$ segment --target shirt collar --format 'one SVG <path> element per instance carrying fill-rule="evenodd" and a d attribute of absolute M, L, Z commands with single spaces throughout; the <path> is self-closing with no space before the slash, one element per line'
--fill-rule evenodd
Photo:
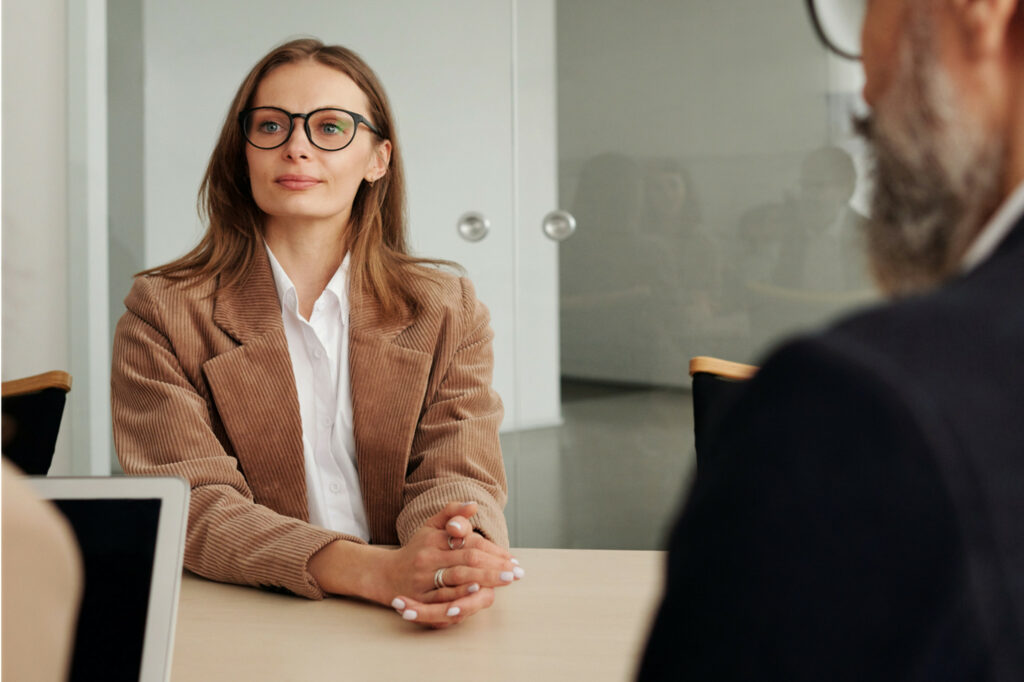
<path fill-rule="evenodd" d="M 264 242 L 265 249 L 268 255 L 275 284 L 282 307 L 297 311 L 297 293 L 293 283 L 277 259 L 268 245 Z M 329 292 L 337 298 L 343 324 L 348 325 L 349 321 L 349 309 L 347 291 L 350 256 L 347 252 L 342 263 L 326 286 L 325 292 Z"/>
<path fill-rule="evenodd" d="M 1024 211 L 1024 182 L 1022 182 L 1002 205 L 974 240 L 968 249 L 962 261 L 962 272 L 967 272 L 973 269 L 993 254 L 999 245 L 1016 224 Z"/>

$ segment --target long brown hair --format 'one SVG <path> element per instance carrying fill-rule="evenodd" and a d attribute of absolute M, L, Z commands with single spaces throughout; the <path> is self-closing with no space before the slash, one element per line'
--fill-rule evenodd
<path fill-rule="evenodd" d="M 137 273 L 204 282 L 217 278 L 217 288 L 243 286 L 253 269 L 258 248 L 262 248 L 263 212 L 256 204 L 251 191 L 245 154 L 245 141 L 237 116 L 250 106 L 259 84 L 275 67 L 310 59 L 340 71 L 351 78 L 368 98 L 370 119 L 384 138 L 392 143 L 389 167 L 384 176 L 372 184 L 363 180 L 354 198 L 345 246 L 350 255 L 352 285 L 375 296 L 385 317 L 392 317 L 405 308 L 414 314 L 420 309 L 409 278 L 426 274 L 424 269 L 411 266 L 426 264 L 455 266 L 447 261 L 417 258 L 409 255 L 406 235 L 405 190 L 403 168 L 389 101 L 375 73 L 355 52 L 337 45 L 328 46 L 311 37 L 287 42 L 272 50 L 256 64 L 243 81 L 232 102 L 199 190 L 198 209 L 208 226 L 200 242 L 189 253 L 169 263 Z"/>

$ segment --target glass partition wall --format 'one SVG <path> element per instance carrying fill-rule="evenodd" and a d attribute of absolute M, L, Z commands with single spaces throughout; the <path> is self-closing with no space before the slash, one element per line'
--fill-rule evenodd
<path fill-rule="evenodd" d="M 802 3 L 758 0 L 647 2 L 557 0 L 555 31 L 557 88 L 557 171 L 559 204 L 576 218 L 577 231 L 559 244 L 558 264 L 562 426 L 506 434 L 512 495 L 509 513 L 516 544 L 591 548 L 652 549 L 661 547 L 695 472 L 688 360 L 698 354 L 756 364 L 779 340 L 875 299 L 858 244 L 866 212 L 863 150 L 850 131 L 850 112 L 859 106 L 860 66 L 837 63 L 817 44 Z"/>

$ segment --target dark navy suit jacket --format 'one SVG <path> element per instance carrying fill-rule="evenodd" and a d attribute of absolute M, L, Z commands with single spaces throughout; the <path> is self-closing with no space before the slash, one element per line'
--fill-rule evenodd
<path fill-rule="evenodd" d="M 1024 223 L 1021 219 L 990 259 L 934 292 L 863 312 L 817 335 L 796 340 L 775 352 L 711 434 L 710 465 L 702 468 L 670 541 L 666 590 L 640 670 L 640 680 L 1024 680 Z"/>

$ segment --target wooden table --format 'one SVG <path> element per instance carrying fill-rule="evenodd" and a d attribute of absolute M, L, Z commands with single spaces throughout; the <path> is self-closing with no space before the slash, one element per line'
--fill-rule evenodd
<path fill-rule="evenodd" d="M 663 552 L 584 550 L 517 549 L 513 552 L 527 572 L 523 580 L 499 590 L 495 605 L 457 626 L 442 630 L 427 630 L 402 620 L 393 610 L 348 599 L 333 598 L 318 602 L 242 587 L 211 582 L 188 573 L 183 577 L 172 667 L 173 682 L 220 680 L 270 681 L 369 680 L 442 680 L 539 682 L 543 680 L 632 680 L 662 585 Z"/>

